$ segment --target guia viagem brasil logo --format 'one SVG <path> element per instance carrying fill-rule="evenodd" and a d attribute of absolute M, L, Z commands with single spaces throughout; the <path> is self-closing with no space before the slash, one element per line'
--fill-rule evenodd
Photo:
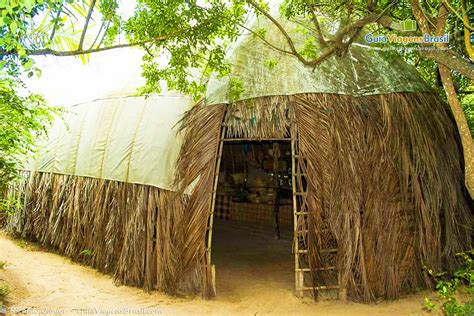
<path fill-rule="evenodd" d="M 368 43 L 399 43 L 403 44 L 416 43 L 449 43 L 449 34 L 445 34 L 441 36 L 436 36 L 428 34 L 424 34 L 420 36 L 402 36 L 391 34 L 390 35 L 369 33 L 364 36 L 365 41 Z M 406 20 L 399 22 L 395 22 L 391 24 L 391 28 L 399 31 L 406 32 L 412 32 L 417 30 L 416 21 L 412 20 Z"/>

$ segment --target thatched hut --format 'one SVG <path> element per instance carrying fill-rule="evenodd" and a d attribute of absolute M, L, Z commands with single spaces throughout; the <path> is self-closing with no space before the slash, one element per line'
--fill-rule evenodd
<path fill-rule="evenodd" d="M 243 35 L 228 56 L 232 69 L 228 77 L 211 79 L 205 99 L 188 112 L 183 120 L 184 141 L 177 167 L 177 189 L 182 190 L 195 183 L 185 213 L 183 271 L 191 271 L 204 262 L 211 266 L 213 216 L 218 188 L 219 159 L 231 142 L 269 141 L 278 143 L 291 142 L 294 229 L 293 250 L 295 258 L 295 290 L 298 295 L 336 291 L 340 298 L 369 301 L 381 298 L 390 299 L 431 285 L 429 278 L 423 271 L 424 266 L 440 271 L 453 269 L 456 263 L 455 253 L 471 248 L 472 216 L 464 194 L 462 155 L 459 146 L 459 137 L 450 111 L 411 66 L 392 53 L 354 43 L 343 57 L 333 56 L 314 68 L 305 66 L 295 57 L 280 51 L 290 51 L 286 39 L 273 23 L 263 17 L 253 25 L 254 30 L 266 29 L 265 36 L 274 48 L 255 35 Z M 294 39 L 298 49 L 303 49 L 310 29 L 302 22 L 295 23 L 287 21 L 280 22 Z M 209 293 L 212 279 L 207 273 L 204 277 Z"/>
<path fill-rule="evenodd" d="M 471 247 L 472 217 L 464 195 L 462 159 L 456 128 L 449 110 L 413 69 L 394 55 L 357 44 L 352 45 L 344 57 L 333 56 L 314 68 L 308 69 L 291 56 L 282 54 L 251 35 L 243 35 L 230 55 L 231 75 L 210 81 L 206 97 L 184 114 L 180 121 L 182 144 L 174 141 L 176 132 L 172 127 L 190 102 L 160 97 L 148 99 L 133 97 L 98 101 L 82 107 L 90 109 L 77 116 L 70 133 L 55 132 L 38 163 L 15 191 L 25 197 L 24 208 L 10 221 L 10 229 L 55 247 L 71 257 L 85 261 L 102 271 L 114 274 L 119 282 L 172 293 L 198 292 L 209 298 L 215 294 L 215 275 L 211 253 L 217 200 L 222 189 L 220 175 L 232 144 L 250 145 L 267 143 L 273 157 L 284 148 L 290 152 L 290 214 L 294 259 L 295 289 L 298 295 L 334 292 L 341 298 L 369 301 L 379 298 L 394 298 L 432 284 L 423 270 L 424 265 L 435 270 L 451 270 L 456 264 L 453 254 Z M 285 48 L 287 44 L 279 31 L 265 20 L 257 20 L 255 28 L 265 27 L 274 46 Z M 285 26 L 302 46 L 306 41 L 301 25 L 285 21 Z M 280 161 L 274 158 L 272 190 L 277 186 Z M 248 199 L 258 205 L 263 195 L 258 191 L 250 191 Z M 277 210 L 271 213 L 271 225 L 279 222 Z M 256 158 L 249 153 L 247 173 Z"/>

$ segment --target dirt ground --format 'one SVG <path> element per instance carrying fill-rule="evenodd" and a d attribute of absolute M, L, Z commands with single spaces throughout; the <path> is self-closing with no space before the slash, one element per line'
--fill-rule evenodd
<path fill-rule="evenodd" d="M 90 268 L 77 264 L 66 258 L 56 254 L 43 251 L 33 246 L 25 246 L 24 242 L 15 241 L 0 232 L 0 261 L 6 261 L 7 265 L 0 273 L 0 282 L 8 282 L 13 292 L 9 295 L 9 306 L 17 312 L 22 311 L 31 314 L 45 314 L 55 312 L 65 315 L 121 314 L 138 315 L 142 314 L 183 315 L 417 315 L 424 314 L 423 305 L 423 297 L 433 295 L 425 292 L 392 302 L 386 302 L 370 305 L 332 301 L 315 302 L 309 298 L 299 299 L 293 295 L 293 280 L 291 258 L 291 243 L 287 241 L 275 241 L 269 236 L 250 235 L 240 231 L 216 229 L 213 255 L 215 259 L 217 279 L 217 297 L 209 302 L 198 298 L 175 298 L 156 292 L 149 294 L 137 288 L 114 285 L 113 279 Z M 260 254 L 260 259 L 267 260 L 267 265 L 255 263 L 255 250 L 248 250 L 248 240 Z M 235 238 L 225 238 L 226 234 L 233 234 Z"/>

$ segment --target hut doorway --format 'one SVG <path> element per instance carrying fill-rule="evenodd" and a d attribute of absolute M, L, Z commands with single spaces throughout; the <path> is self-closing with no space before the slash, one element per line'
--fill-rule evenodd
<path fill-rule="evenodd" d="M 292 152 L 290 139 L 274 141 L 250 141 L 228 140 L 223 141 L 219 172 L 216 189 L 213 219 L 212 248 L 212 260 L 217 269 L 216 287 L 220 295 L 229 296 L 245 293 L 250 296 L 252 292 L 270 289 L 277 291 L 294 291 L 294 257 L 292 253 L 292 245 L 294 229 L 294 222 L 292 180 Z"/>

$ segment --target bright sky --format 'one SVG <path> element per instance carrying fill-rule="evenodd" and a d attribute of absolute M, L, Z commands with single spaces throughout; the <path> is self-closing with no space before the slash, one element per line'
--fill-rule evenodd
<path fill-rule="evenodd" d="M 141 60 L 142 52 L 138 49 L 118 49 L 92 54 L 89 60 L 85 65 L 78 57 L 60 57 L 48 56 L 35 58 L 38 67 L 42 70 L 41 78 L 33 77 L 25 80 L 29 89 L 33 92 L 42 94 L 51 105 L 68 106 L 106 96 L 111 94 L 123 92 L 134 92 L 136 88 L 144 84 L 144 80 L 141 76 Z M 121 14 L 125 19 L 132 14 L 136 2 L 132 0 L 122 0 L 121 5 Z M 270 0 L 269 2 L 274 9 L 281 0 Z"/>
<path fill-rule="evenodd" d="M 133 92 L 138 87 L 144 84 L 141 74 L 141 58 L 142 54 L 139 49 L 118 49 L 92 54 L 85 65 L 78 57 L 56 57 L 52 56 L 36 57 L 35 62 L 42 72 L 41 78 L 33 77 L 25 80 L 29 89 L 33 92 L 42 94 L 51 105 L 68 106 L 116 93 L 125 92 Z M 121 0 L 119 8 L 123 19 L 132 16 L 136 0 Z M 89 33 L 96 33 L 94 24 L 89 27 Z"/>
<path fill-rule="evenodd" d="M 144 84 L 144 80 L 141 76 L 141 60 L 142 52 L 137 49 L 118 49 L 92 54 L 89 60 L 86 64 L 82 63 L 80 59 L 76 57 L 57 57 L 51 56 L 35 58 L 38 66 L 42 71 L 42 76 L 39 78 L 33 77 L 30 79 L 26 80 L 28 88 L 33 92 L 42 94 L 51 105 L 58 105 L 67 106 L 88 101 L 114 93 L 127 92 L 133 92 L 138 87 Z"/>

